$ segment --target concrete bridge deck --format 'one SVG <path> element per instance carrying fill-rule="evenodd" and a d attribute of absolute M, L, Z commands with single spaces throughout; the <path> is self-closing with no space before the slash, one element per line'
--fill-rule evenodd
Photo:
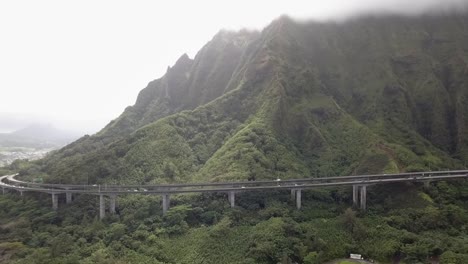
<path fill-rule="evenodd" d="M 100 216 L 102 219 L 105 215 L 105 196 L 109 197 L 110 206 L 109 213 L 115 213 L 116 196 L 126 194 L 157 194 L 162 195 L 163 205 L 163 213 L 166 213 L 169 208 L 170 198 L 170 194 L 199 193 L 218 192 L 227 193 L 231 207 L 235 206 L 235 196 L 236 192 L 253 191 L 282 190 L 291 190 L 291 197 L 296 200 L 296 208 L 301 209 L 301 190 L 323 187 L 342 186 L 353 186 L 353 203 L 360 206 L 362 210 L 366 210 L 366 198 L 367 186 L 376 184 L 380 184 L 400 182 L 423 182 L 427 184 L 432 181 L 449 180 L 453 179 L 468 178 L 468 170 L 456 170 L 452 171 L 439 171 L 367 175 L 345 176 L 280 180 L 247 181 L 231 182 L 199 183 L 175 184 L 147 185 L 97 185 L 49 184 L 26 182 L 14 178 L 19 174 L 0 176 L 0 183 L 3 193 L 9 189 L 18 191 L 22 196 L 24 192 L 39 192 L 51 194 L 52 198 L 53 209 L 58 209 L 58 195 L 66 193 L 66 202 L 71 204 L 73 194 L 79 194 L 100 195 Z"/>

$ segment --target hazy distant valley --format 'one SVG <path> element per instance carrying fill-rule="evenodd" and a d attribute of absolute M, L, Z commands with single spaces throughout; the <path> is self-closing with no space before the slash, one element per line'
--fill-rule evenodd
<path fill-rule="evenodd" d="M 53 150 L 54 150 L 54 148 L 44 149 L 26 148 L 18 147 L 13 147 L 11 148 L 7 147 L 3 148 L 4 147 L 0 148 L 0 166 L 5 166 L 10 164 L 14 161 L 18 159 L 21 159 L 34 160 L 42 158 L 49 152 Z"/>
<path fill-rule="evenodd" d="M 23 159 L 34 160 L 42 158 L 49 152 L 59 148 L 75 140 L 79 137 L 78 133 L 69 132 L 60 130 L 49 124 L 33 124 L 9 133 L 0 133 L 0 167 L 8 165 L 18 159 Z"/>

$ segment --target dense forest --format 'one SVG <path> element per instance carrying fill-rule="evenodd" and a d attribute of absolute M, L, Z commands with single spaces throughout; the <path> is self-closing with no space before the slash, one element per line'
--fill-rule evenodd
<path fill-rule="evenodd" d="M 25 179 L 54 183 L 105 184 L 134 183 L 143 184 L 301 178 L 361 174 L 440 170 L 465 168 L 468 160 L 468 48 L 468 14 L 445 15 L 362 17 L 338 23 L 298 22 L 282 16 L 261 31 L 220 32 L 191 59 L 185 54 L 159 79 L 152 81 L 140 93 L 136 102 L 97 134 L 84 137 L 38 161 L 16 161 L 0 173 L 18 172 Z M 369 209 L 365 212 L 352 207 L 351 190 L 346 188 L 328 188 L 303 191 L 303 209 L 296 210 L 288 192 L 241 193 L 234 209 L 230 207 L 224 194 L 184 195 L 173 197 L 170 211 L 163 217 L 159 196 L 131 195 L 119 197 L 117 214 L 98 221 L 96 196 L 77 196 L 73 204 L 61 206 L 57 212 L 50 210 L 50 196 L 29 193 L 20 198 L 15 192 L 0 196 L 0 262 L 11 263 L 322 263 L 354 253 L 382 262 L 427 263 L 432 259 L 444 263 L 468 263 L 468 183 L 461 181 L 434 182 L 428 187 L 413 183 L 378 185 L 369 187 Z"/>
<path fill-rule="evenodd" d="M 466 263 L 468 259 L 467 227 L 468 217 L 468 189 L 466 185 L 443 182 L 437 182 L 428 187 L 409 183 L 378 185 L 369 188 L 369 210 L 365 212 L 351 207 L 351 190 L 346 188 L 334 188 L 303 191 L 303 208 L 297 211 L 288 191 L 237 194 L 236 208 L 230 208 L 225 194 L 183 195 L 173 197 L 170 211 L 163 217 L 159 196 L 149 195 L 128 195 L 119 197 L 117 215 L 108 215 L 102 222 L 98 218 L 98 198 L 94 196 L 77 196 L 72 205 L 61 205 L 58 211 L 51 210 L 50 196 L 31 193 L 21 197 L 16 193 L 9 193 L 0 197 L 1 220 L 0 225 L 0 262 L 5 263 L 308 263 L 321 263 L 338 258 L 346 257 L 350 253 L 359 253 L 368 258 L 384 263 L 399 259 L 405 263 L 427 263 L 431 259 L 439 259 L 441 263 Z"/>

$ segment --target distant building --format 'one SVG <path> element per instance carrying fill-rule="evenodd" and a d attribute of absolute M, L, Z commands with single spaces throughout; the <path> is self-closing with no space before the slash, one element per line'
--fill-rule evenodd
<path fill-rule="evenodd" d="M 350 254 L 350 259 L 356 259 L 360 260 L 363 259 L 361 255 L 362 254 Z"/>

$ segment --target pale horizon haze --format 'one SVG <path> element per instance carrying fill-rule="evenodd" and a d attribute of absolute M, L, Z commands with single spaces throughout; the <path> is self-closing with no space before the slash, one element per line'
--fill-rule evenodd
<path fill-rule="evenodd" d="M 7 0 L 0 3 L 0 132 L 17 129 L 24 123 L 36 120 L 45 121 L 61 129 L 72 130 L 92 134 L 120 115 L 127 106 L 134 104 L 139 91 L 149 82 L 162 76 L 182 54 L 186 53 L 191 57 L 221 29 L 238 30 L 243 28 L 260 30 L 282 14 L 298 19 L 329 20 L 341 20 L 354 15 L 371 12 L 382 13 L 416 14 L 432 10 L 466 7 L 467 0 L 417 0 L 409 1 L 399 0 L 377 1 L 372 0 L 272 1 L 113 1 L 104 0 L 60 1 Z"/>

